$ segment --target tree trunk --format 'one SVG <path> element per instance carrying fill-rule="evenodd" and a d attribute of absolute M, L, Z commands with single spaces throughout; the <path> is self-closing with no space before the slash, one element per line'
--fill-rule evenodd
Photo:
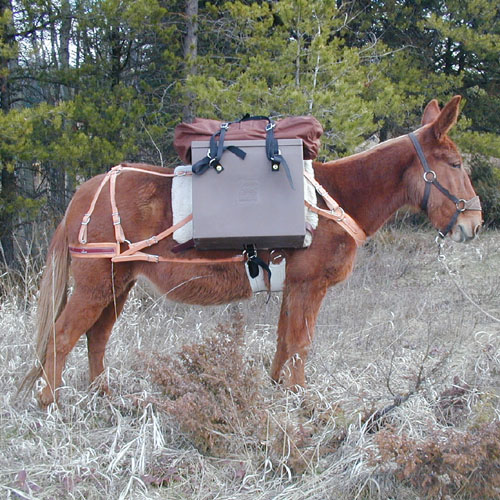
<path fill-rule="evenodd" d="M 112 26 L 109 36 L 110 36 L 111 54 L 110 52 L 111 60 L 111 83 L 113 87 L 114 87 L 120 83 L 121 75 L 121 64 L 122 48 L 118 26 Z"/>
<path fill-rule="evenodd" d="M 69 0 L 64 0 L 61 4 L 61 18 L 59 52 L 59 64 L 63 74 L 63 79 L 67 79 L 67 71 L 70 65 L 70 51 L 69 49 L 70 45 L 71 27 L 72 21 L 71 8 Z M 62 99 L 66 101 L 71 98 L 70 89 L 67 84 L 61 84 L 61 93 Z"/>
<path fill-rule="evenodd" d="M 0 230 L 1 258 L 8 267 L 15 266 L 14 237 L 14 223 L 15 211 L 13 206 L 13 202 L 16 197 L 16 182 L 14 172 L 8 167 L 12 162 L 12 158 L 4 157 L 0 157 L 1 173 L 0 198 Z M 1 112 L 5 114 L 9 112 L 11 105 L 11 88 L 9 80 L 9 72 L 12 59 L 9 53 L 14 41 L 12 33 L 12 26 L 5 26 L 4 31 L 0 31 L 0 45 L 7 47 L 7 51 L 6 55 L 0 54 L 0 90 Z M 8 10 L 12 11 L 10 0 L 0 0 L 0 16 L 3 17 Z"/>
<path fill-rule="evenodd" d="M 184 39 L 183 50 L 185 73 L 186 78 L 190 75 L 196 75 L 197 41 L 198 19 L 198 0 L 186 0 L 186 8 L 185 12 L 186 16 L 186 34 Z M 191 123 L 194 118 L 193 104 L 194 96 L 192 92 L 186 92 L 186 102 L 183 109 L 183 120 L 186 122 Z"/>

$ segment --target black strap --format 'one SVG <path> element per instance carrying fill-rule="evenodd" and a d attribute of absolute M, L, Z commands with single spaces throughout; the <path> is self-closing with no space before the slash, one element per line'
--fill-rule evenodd
<path fill-rule="evenodd" d="M 278 142 L 274 135 L 274 131 L 275 123 L 271 121 L 266 128 L 266 151 L 267 157 L 271 162 L 273 171 L 279 170 L 280 165 L 283 165 L 286 174 L 290 185 L 293 190 L 295 190 L 290 170 L 288 165 L 285 159 L 281 154 L 279 149 Z"/>
<path fill-rule="evenodd" d="M 254 245 L 246 245 L 245 249 L 247 256 L 247 263 L 249 274 L 251 278 L 256 278 L 259 273 L 259 266 L 268 273 L 269 283 L 271 280 L 271 276 L 272 274 L 270 268 L 262 259 L 258 257 L 256 249 Z"/>
<path fill-rule="evenodd" d="M 257 115 L 251 116 L 251 115 L 247 113 L 239 120 L 237 121 L 240 122 L 256 120 L 265 120 L 269 122 L 270 124 L 271 120 L 268 116 L 261 115 Z"/>
<path fill-rule="evenodd" d="M 443 231 L 438 231 L 439 236 L 443 238 L 447 235 L 449 231 L 453 228 L 458 218 L 458 217 L 461 212 L 458 210 L 456 210 L 450 221 L 446 227 Z"/>
<path fill-rule="evenodd" d="M 421 204 L 423 210 L 426 210 L 430 191 L 430 185 L 433 184 L 447 197 L 456 204 L 460 200 L 453 195 L 443 186 L 438 182 L 435 172 L 431 170 L 429 166 L 420 144 L 414 133 L 410 133 L 409 136 L 414 146 L 423 168 L 426 174 L 428 173 L 432 174 L 432 179 L 429 180 L 425 175 L 424 178 L 426 182 L 426 188 L 424 193 L 424 197 Z"/>
<path fill-rule="evenodd" d="M 201 175 L 212 166 L 219 174 L 223 170 L 220 164 L 220 159 L 218 153 L 218 145 L 212 146 L 212 143 L 209 150 L 209 154 L 197 162 L 192 166 L 192 172 L 197 175 Z M 236 146 L 231 145 L 229 146 L 224 146 L 221 152 L 229 151 L 237 156 L 243 160 L 246 156 L 246 152 L 240 148 Z M 221 167 L 220 169 L 217 169 L 217 165 Z M 222 153 L 220 156 L 222 157 Z"/>
<path fill-rule="evenodd" d="M 227 130 L 232 123 L 239 123 L 252 120 L 265 120 L 269 123 L 266 127 L 266 156 L 271 162 L 272 171 L 278 171 L 281 165 L 283 166 L 290 185 L 293 190 L 295 189 L 289 167 L 285 159 L 281 154 L 278 143 L 274 135 L 274 131 L 275 123 L 268 117 L 260 115 L 254 116 L 246 114 L 239 120 L 222 124 L 220 130 L 211 136 L 209 144 L 209 151 L 207 155 L 192 166 L 192 172 L 197 175 L 203 174 L 208 168 L 212 167 L 220 174 L 223 170 L 221 159 L 224 151 L 228 150 L 237 155 L 239 158 L 244 159 L 246 155 L 244 151 L 235 146 L 224 146 L 224 141 Z"/>
<path fill-rule="evenodd" d="M 436 186 L 439 191 L 449 199 L 454 202 L 457 208 L 446 228 L 442 231 L 438 231 L 439 234 L 443 239 L 453 227 L 457 221 L 459 214 L 463 211 L 459 208 L 460 200 L 452 194 L 443 186 L 439 183 L 435 172 L 430 169 L 424 153 L 418 140 L 413 132 L 408 134 L 413 144 L 425 173 L 424 174 L 425 187 L 424 191 L 424 195 L 421 203 L 421 207 L 423 211 L 427 212 L 427 206 L 430 193 L 431 185 Z M 431 174 L 430 177 L 426 174 Z"/>

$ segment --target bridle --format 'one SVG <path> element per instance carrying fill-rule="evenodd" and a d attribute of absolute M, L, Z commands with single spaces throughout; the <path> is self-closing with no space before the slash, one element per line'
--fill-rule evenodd
<path fill-rule="evenodd" d="M 443 231 L 438 230 L 439 237 L 443 238 L 449 233 L 456 223 L 459 215 L 467 210 L 481 211 L 482 210 L 479 198 L 477 195 L 468 200 L 458 198 L 452 194 L 443 186 L 437 181 L 437 175 L 429 166 L 421 146 L 417 138 L 414 133 L 409 133 L 409 137 L 412 141 L 424 171 L 423 178 L 426 184 L 425 185 L 424 195 L 421 204 L 421 209 L 427 213 L 427 205 L 430 194 L 431 186 L 433 185 L 450 200 L 455 204 L 456 210 L 448 224 Z"/>

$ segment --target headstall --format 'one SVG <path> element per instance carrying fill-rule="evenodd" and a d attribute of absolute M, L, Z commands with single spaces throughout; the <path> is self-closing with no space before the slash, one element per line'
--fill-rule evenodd
<path fill-rule="evenodd" d="M 477 195 L 468 200 L 458 198 L 449 192 L 445 187 L 441 185 L 437 179 L 437 175 L 429 166 L 419 141 L 413 132 L 408 134 L 412 142 L 424 171 L 423 178 L 425 182 L 425 186 L 424 195 L 421 204 L 421 209 L 427 213 L 427 208 L 431 187 L 433 185 L 450 200 L 455 204 L 456 210 L 444 231 L 438 230 L 439 237 L 443 238 L 449 233 L 454 226 L 460 214 L 467 210 L 481 211 L 482 210 L 479 198 Z"/>

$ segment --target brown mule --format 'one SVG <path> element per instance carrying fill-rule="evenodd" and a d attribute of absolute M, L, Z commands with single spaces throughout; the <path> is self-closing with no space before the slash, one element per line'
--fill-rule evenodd
<path fill-rule="evenodd" d="M 30 389 L 40 376 L 47 382 L 39 396 L 40 405 L 46 406 L 55 400 L 66 358 L 81 335 L 87 334 L 91 382 L 102 373 L 104 352 L 114 323 L 137 277 L 145 276 L 172 300 L 199 305 L 221 304 L 250 297 L 252 293 L 242 262 L 190 263 L 132 261 L 112 264 L 109 259 L 70 259 L 69 246 L 77 246 L 82 218 L 103 179 L 103 175 L 90 179 L 78 189 L 53 237 L 41 286 L 38 314 L 37 363 L 24 379 L 20 389 Z M 404 205 L 424 208 L 434 226 L 459 242 L 473 239 L 482 222 L 480 206 L 455 144 L 446 135 L 456 121 L 459 113 L 460 96 L 455 96 L 441 111 L 435 99 L 428 104 L 423 114 L 422 127 L 415 131 L 412 138 L 404 136 L 385 142 L 365 152 L 331 162 L 314 164 L 316 179 L 369 236 L 375 233 L 396 210 Z M 271 371 L 273 380 L 283 380 L 288 386 L 305 385 L 304 364 L 313 336 L 318 312 L 328 287 L 346 279 L 351 272 L 357 247 L 354 239 L 331 218 L 321 217 L 310 248 L 282 250 L 286 258 L 286 278 L 277 335 L 277 348 Z M 171 179 L 134 171 L 120 173 L 116 187 L 116 200 L 125 234 L 132 242 L 144 240 L 159 233 L 172 224 L 171 202 Z M 104 189 L 97 201 L 88 230 L 88 242 L 114 242 L 114 230 L 110 220 L 110 194 Z M 223 259 L 235 252 L 189 250 L 183 254 L 183 259 L 196 258 Z M 175 258 L 171 250 L 175 242 L 167 237 L 149 249 L 157 255 Z M 68 300 L 66 296 L 69 270 L 74 277 L 74 290 Z M 160 173 L 167 170 L 147 165 L 133 165 L 137 168 Z"/>

